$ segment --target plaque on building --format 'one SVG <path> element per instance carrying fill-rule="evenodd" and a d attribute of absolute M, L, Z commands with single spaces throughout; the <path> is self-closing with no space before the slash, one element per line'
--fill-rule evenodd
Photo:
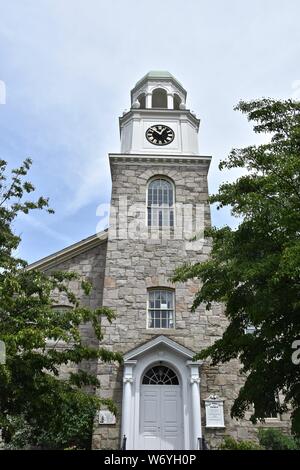
<path fill-rule="evenodd" d="M 224 400 L 220 399 L 217 395 L 210 395 L 205 401 L 206 423 L 206 428 L 225 428 L 224 421 Z"/>
<path fill-rule="evenodd" d="M 99 411 L 99 424 L 107 425 L 116 424 L 116 417 L 113 413 L 108 410 L 103 410 Z"/>

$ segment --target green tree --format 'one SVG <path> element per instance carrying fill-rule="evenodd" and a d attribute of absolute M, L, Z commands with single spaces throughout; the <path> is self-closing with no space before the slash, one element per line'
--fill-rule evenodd
<path fill-rule="evenodd" d="M 288 404 L 292 411 L 292 430 L 300 435 L 300 366 L 292 362 L 293 342 L 300 338 L 300 102 L 291 100 L 281 101 L 264 99 L 250 102 L 240 102 L 236 108 L 247 115 L 249 121 L 254 122 L 254 131 L 271 137 L 267 144 L 232 150 L 227 159 L 220 163 L 220 169 L 241 169 L 244 174 L 234 182 L 221 184 L 218 193 L 209 198 L 220 209 L 225 206 L 229 206 L 233 215 L 241 219 L 238 228 L 234 230 L 227 226 L 209 229 L 206 234 L 212 239 L 211 257 L 205 263 L 187 264 L 177 269 L 173 281 L 184 281 L 198 277 L 202 285 L 194 299 L 193 310 L 202 302 L 209 308 L 212 302 L 220 302 L 224 304 L 228 325 L 222 337 L 211 346 L 197 354 L 197 359 L 211 357 L 213 364 L 226 362 L 234 358 L 240 359 L 246 383 L 242 387 L 231 411 L 233 416 L 239 418 L 254 404 L 253 423 L 274 413 L 286 411 Z M 284 403 L 278 404 L 277 395 L 282 391 L 285 397 Z M 252 324 L 255 328 L 254 334 L 247 333 L 246 328 Z"/>
<path fill-rule="evenodd" d="M 267 428 L 265 429 L 261 428 L 258 432 L 258 437 L 260 445 L 264 447 L 267 450 L 299 450 L 300 446 L 300 442 L 295 438 L 289 435 L 284 434 L 278 429 Z"/>
<path fill-rule="evenodd" d="M 225 435 L 221 444 L 219 447 L 219 450 L 247 450 L 245 451 L 254 450 L 264 450 L 264 448 L 254 442 L 245 440 L 237 440 L 230 436 Z"/>
<path fill-rule="evenodd" d="M 121 361 L 121 356 L 103 348 L 93 348 L 83 343 L 79 327 L 82 323 L 91 322 L 97 339 L 102 341 L 101 320 L 104 316 L 110 323 L 114 317 L 114 313 L 108 308 L 91 309 L 80 306 L 79 301 L 68 286 L 71 280 L 79 279 L 84 293 L 89 294 L 91 287 L 89 283 L 70 272 L 54 272 L 47 275 L 39 271 L 26 269 L 27 263 L 15 255 L 21 240 L 13 231 L 13 224 L 20 213 L 27 213 L 32 210 L 41 209 L 53 212 L 48 206 L 48 200 L 41 197 L 36 200 L 26 200 L 35 188 L 25 178 L 31 165 L 31 160 L 27 159 L 20 167 L 12 171 L 11 176 L 7 177 L 7 165 L 5 161 L 0 161 L 0 340 L 4 342 L 6 347 L 6 363 L 0 365 L 0 430 L 2 427 L 2 436 L 7 443 L 17 441 L 33 445 L 56 448 L 62 448 L 69 445 L 84 447 L 89 446 L 95 412 L 103 403 L 115 412 L 114 404 L 108 400 L 101 400 L 93 394 L 88 393 L 88 388 L 95 389 L 99 384 L 97 378 L 81 369 L 82 361 L 94 360 L 109 361 Z M 63 311 L 54 309 L 53 291 L 59 292 L 66 296 L 71 307 Z M 69 362 L 78 365 L 77 372 L 72 373 L 68 379 L 62 380 L 59 376 L 60 366 Z M 64 342 L 64 347 L 59 349 L 47 347 L 49 339 Z"/>
<path fill-rule="evenodd" d="M 274 428 L 260 428 L 257 435 L 259 444 L 252 441 L 242 440 L 237 440 L 230 436 L 225 435 L 221 444 L 219 447 L 220 450 L 299 450 L 299 441 L 295 438 L 289 434 L 285 434 L 278 429 Z"/>

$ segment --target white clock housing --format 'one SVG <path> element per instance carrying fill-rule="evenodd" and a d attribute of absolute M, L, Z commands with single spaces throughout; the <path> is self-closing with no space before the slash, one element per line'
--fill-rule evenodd
<path fill-rule="evenodd" d="M 198 133 L 200 121 L 190 110 L 186 109 L 186 91 L 182 86 L 170 73 L 154 71 L 147 74 L 137 83 L 131 93 L 131 109 L 120 117 L 121 153 L 130 154 L 169 154 L 198 155 Z M 171 129 L 174 134 L 173 140 L 166 144 L 160 145 L 156 145 L 147 138 L 147 130 L 157 125 L 161 125 Z"/>

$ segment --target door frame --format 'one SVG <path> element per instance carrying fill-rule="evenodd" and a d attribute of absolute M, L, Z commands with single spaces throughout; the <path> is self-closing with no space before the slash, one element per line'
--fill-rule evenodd
<path fill-rule="evenodd" d="M 140 404 L 141 384 L 144 373 L 152 364 L 162 363 L 167 366 L 171 367 L 177 374 L 181 385 L 182 405 L 183 450 L 190 450 L 197 449 L 198 439 L 202 437 L 201 423 L 199 375 L 199 362 L 190 362 L 195 353 L 187 349 L 164 336 L 160 336 L 136 349 L 124 355 L 123 398 L 121 439 L 125 434 L 127 439 L 127 449 L 137 450 L 141 449 L 140 428 Z M 195 393 L 192 393 L 191 384 L 195 384 L 195 379 L 197 382 L 197 401 L 196 406 L 198 414 L 195 418 Z M 192 422 L 196 418 L 196 430 Z"/>

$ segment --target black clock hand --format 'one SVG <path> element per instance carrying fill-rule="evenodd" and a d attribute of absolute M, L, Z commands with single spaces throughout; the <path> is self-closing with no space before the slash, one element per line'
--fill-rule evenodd
<path fill-rule="evenodd" d="M 156 128 L 154 131 L 159 135 L 160 135 L 164 132 L 164 128 L 162 131 L 159 132 Z"/>
<path fill-rule="evenodd" d="M 156 131 L 154 133 L 156 134 L 156 138 L 159 139 L 161 139 L 161 135 Z"/>

